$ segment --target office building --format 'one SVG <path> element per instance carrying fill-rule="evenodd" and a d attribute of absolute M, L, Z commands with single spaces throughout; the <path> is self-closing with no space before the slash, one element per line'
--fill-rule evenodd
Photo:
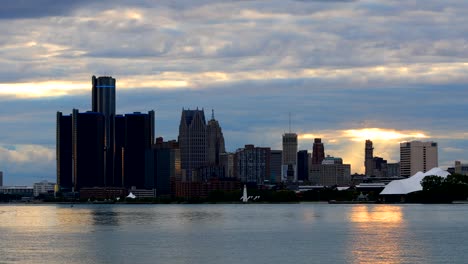
<path fill-rule="evenodd" d="M 179 134 L 178 139 L 181 157 L 181 164 L 182 172 L 189 181 L 192 179 L 192 174 L 199 168 L 207 164 L 207 130 L 204 112 L 203 110 L 184 110 L 183 108 L 179 128 Z"/>
<path fill-rule="evenodd" d="M 349 186 L 351 182 L 351 164 L 343 164 L 342 158 L 338 158 L 327 156 L 322 162 L 322 164 L 312 164 L 309 174 L 309 179 L 312 184 L 324 186 Z"/>
<path fill-rule="evenodd" d="M 47 181 L 45 180 L 38 183 L 34 183 L 33 186 L 34 197 L 36 197 L 42 194 L 49 194 L 54 192 L 55 184 Z"/>
<path fill-rule="evenodd" d="M 172 194 L 171 190 L 174 186 L 170 185 L 175 183 L 176 179 L 181 179 L 181 173 L 180 152 L 178 143 L 175 140 L 164 142 L 162 138 L 158 138 L 154 147 L 155 155 L 154 153 L 155 163 L 155 178 L 154 182 L 157 196 L 168 196 Z"/>
<path fill-rule="evenodd" d="M 103 151 L 105 147 L 104 144 L 105 131 L 104 126 L 104 118 L 103 114 L 94 112 L 79 113 L 78 109 L 73 109 L 72 118 L 72 148 L 73 170 L 73 185 L 76 191 L 83 187 L 87 187 L 104 186 L 105 179 L 104 168 L 104 158 Z"/>
<path fill-rule="evenodd" d="M 400 164 L 399 162 L 397 163 L 387 163 L 387 176 L 390 177 L 400 177 Z"/>
<path fill-rule="evenodd" d="M 57 184 L 60 188 L 60 190 L 67 191 L 71 191 L 73 184 L 72 180 L 73 176 L 72 161 L 72 115 L 64 115 L 60 112 L 57 112 L 56 129 L 56 166 Z"/>
<path fill-rule="evenodd" d="M 116 81 L 114 78 L 107 76 L 98 77 L 92 76 L 92 111 L 94 112 L 101 113 L 104 117 L 104 168 L 104 172 L 105 176 L 104 181 L 104 185 L 109 185 L 110 186 L 114 185 L 114 161 L 115 157 L 114 146 L 114 135 L 115 137 L 114 121 L 116 110 Z"/>
<path fill-rule="evenodd" d="M 409 177 L 415 174 L 420 171 L 422 172 L 426 172 L 433 168 L 438 167 L 438 147 L 436 142 L 428 142 L 412 141 L 410 142 L 406 142 L 400 143 L 400 173 L 401 177 Z"/>
<path fill-rule="evenodd" d="M 0 187 L 4 186 L 3 185 L 3 173 L 4 172 L 0 171 Z"/>
<path fill-rule="evenodd" d="M 270 148 L 256 147 L 253 145 L 245 145 L 245 147 L 237 150 L 235 155 L 234 162 L 234 170 L 237 177 L 241 182 L 259 185 L 263 185 L 266 179 L 270 178 Z"/>
<path fill-rule="evenodd" d="M 293 182 L 297 182 L 297 156 L 298 148 L 297 133 L 285 133 L 282 137 L 282 145 L 283 149 L 282 156 L 282 175 L 283 181 Z"/>
<path fill-rule="evenodd" d="M 229 153 L 225 152 L 220 154 L 220 164 L 224 169 L 224 174 L 226 178 L 235 178 L 234 171 L 234 158 L 235 154 L 233 153 Z"/>
<path fill-rule="evenodd" d="M 281 182 L 282 172 L 282 150 L 271 150 L 270 155 L 270 182 L 273 183 L 279 183 Z"/>
<path fill-rule="evenodd" d="M 324 148 L 324 144 L 322 143 L 320 138 L 315 138 L 314 141 L 313 148 L 311 164 L 321 164 L 323 160 L 325 157 Z"/>
<path fill-rule="evenodd" d="M 147 114 L 138 112 L 124 115 L 125 127 L 124 131 L 119 131 L 115 134 L 121 133 L 125 133 L 124 137 L 123 154 L 123 181 L 124 187 L 128 188 L 135 187 L 139 189 L 146 188 L 150 188 L 154 186 L 154 169 L 153 154 L 151 150 L 154 140 L 154 111 L 149 111 Z"/>
<path fill-rule="evenodd" d="M 374 168 L 373 151 L 374 150 L 373 146 L 373 142 L 370 140 L 366 140 L 365 143 L 365 163 L 364 161 L 365 169 L 365 175 L 368 177 L 372 176 L 374 172 Z"/>
<path fill-rule="evenodd" d="M 298 163 L 297 168 L 297 177 L 298 181 L 308 181 L 309 167 L 309 154 L 307 150 L 302 150 L 297 153 L 297 159 Z"/>
<path fill-rule="evenodd" d="M 209 166 L 220 166 L 220 155 L 225 152 L 225 144 L 223 135 L 222 130 L 220 126 L 218 121 L 214 117 L 214 111 L 212 111 L 212 117 L 208 122 L 206 132 L 207 130 L 207 138 L 206 136 L 207 144 L 207 161 Z"/>

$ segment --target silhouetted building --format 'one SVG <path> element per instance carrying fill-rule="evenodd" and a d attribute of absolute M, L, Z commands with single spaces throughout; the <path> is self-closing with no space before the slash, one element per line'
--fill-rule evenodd
<path fill-rule="evenodd" d="M 72 116 L 68 115 L 64 116 L 61 112 L 57 112 L 56 129 L 56 162 L 57 184 L 61 190 L 71 191 L 73 184 L 72 180 L 73 176 L 72 161 Z"/>
<path fill-rule="evenodd" d="M 214 117 L 214 111 L 212 111 L 212 118 L 208 122 L 206 131 L 207 131 L 207 160 L 209 166 L 220 166 L 220 155 L 225 152 L 225 144 L 223 135 L 222 130 L 220 126 L 218 121 Z"/>
<path fill-rule="evenodd" d="M 179 133 L 178 140 L 180 149 L 182 173 L 190 182 L 192 179 L 192 174 L 199 168 L 206 165 L 207 161 L 207 130 L 205 118 L 203 110 L 184 110 L 183 108 L 179 128 Z"/>
<path fill-rule="evenodd" d="M 387 176 L 390 177 L 400 177 L 400 164 L 399 162 L 397 163 L 387 163 Z"/>
<path fill-rule="evenodd" d="M 320 138 L 315 138 L 314 140 L 312 156 L 312 164 L 321 164 L 323 160 L 325 157 L 324 148 L 324 144 L 322 143 Z"/>
<path fill-rule="evenodd" d="M 282 165 L 283 181 L 293 182 L 297 181 L 297 154 L 298 148 L 297 133 L 284 133 L 282 139 L 282 143 L 283 149 L 282 156 L 283 162 L 282 160 Z M 291 176 L 291 168 L 293 172 Z M 289 174 L 287 173 L 289 169 Z"/>
<path fill-rule="evenodd" d="M 154 140 L 154 111 L 150 111 L 146 114 L 138 112 L 125 115 L 125 141 L 123 149 L 123 165 L 124 169 L 123 171 L 124 187 L 129 188 L 133 186 L 139 189 L 142 188 L 151 188 L 154 184 L 154 155 L 151 150 Z"/>
<path fill-rule="evenodd" d="M 259 185 L 263 185 L 265 180 L 269 178 L 270 174 L 270 148 L 256 147 L 253 145 L 245 145 L 245 147 L 237 150 L 235 155 L 234 164 L 235 175 L 239 178 L 241 182 L 246 183 L 253 183 Z"/>
<path fill-rule="evenodd" d="M 302 150 L 297 153 L 298 166 L 297 164 L 297 177 L 298 181 L 308 181 L 309 167 L 309 161 L 308 163 L 309 156 L 307 150 Z"/>
<path fill-rule="evenodd" d="M 374 168 L 373 151 L 374 150 L 373 146 L 373 142 L 370 140 L 366 140 L 365 145 L 365 169 L 365 175 L 368 177 L 372 176 L 374 172 Z"/>
<path fill-rule="evenodd" d="M 380 157 L 373 157 L 372 161 L 374 162 L 372 164 L 373 168 L 373 172 L 371 175 L 371 176 L 380 177 L 387 177 L 388 175 L 387 161 Z"/>
<path fill-rule="evenodd" d="M 176 179 L 181 179 L 181 175 L 180 152 L 178 143 L 174 139 L 173 141 L 163 142 L 162 138 L 158 138 L 154 147 L 155 154 L 155 187 L 157 191 L 156 194 L 159 196 L 167 196 L 172 194 L 171 191 L 173 187 L 171 184 L 175 184 Z"/>
<path fill-rule="evenodd" d="M 105 131 L 104 126 L 104 117 L 102 113 L 91 112 L 79 113 L 78 109 L 73 109 L 72 120 L 72 147 L 73 169 L 73 184 L 76 191 L 83 187 L 87 187 L 104 186 L 104 158 L 103 151 L 105 147 L 104 144 Z"/>
<path fill-rule="evenodd" d="M 0 171 L 0 187 L 4 186 L 3 185 L 3 173 L 4 172 Z"/>
<path fill-rule="evenodd" d="M 270 181 L 273 183 L 279 183 L 281 182 L 282 172 L 282 150 L 271 150 L 270 155 Z"/>
<path fill-rule="evenodd" d="M 422 172 L 426 172 L 433 168 L 438 167 L 438 157 L 437 142 L 427 142 L 413 141 L 411 142 L 406 142 L 400 143 L 400 175 L 403 177 L 409 177 L 415 174 L 420 171 Z"/>
<path fill-rule="evenodd" d="M 92 111 L 103 114 L 104 118 L 104 128 L 105 132 L 104 143 L 104 172 L 105 174 L 104 185 L 114 185 L 114 165 L 115 153 L 114 142 L 115 130 L 114 119 L 116 111 L 116 79 L 107 76 L 99 77 L 92 76 Z"/>

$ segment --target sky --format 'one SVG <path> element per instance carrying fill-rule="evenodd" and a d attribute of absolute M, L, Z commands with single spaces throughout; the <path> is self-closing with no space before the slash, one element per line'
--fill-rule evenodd
<path fill-rule="evenodd" d="M 28 185 L 43 180 L 56 181 L 55 140 L 56 112 L 70 113 L 75 108 L 86 111 L 91 109 L 91 76 L 113 76 L 117 81 L 117 113 L 156 111 L 156 135 L 168 140 L 177 138 L 181 109 L 203 108 L 209 118 L 212 108 L 223 130 L 227 151 L 234 151 L 248 143 L 281 150 L 281 135 L 289 130 L 289 113 L 291 117 L 291 131 L 299 134 L 299 148 L 311 151 L 314 137 L 322 137 L 327 155 L 339 157 L 352 165 L 352 172 L 363 173 L 365 139 L 374 141 L 374 154 L 393 162 L 399 162 L 399 142 L 414 140 L 439 142 L 439 167 L 446 168 L 453 165 L 455 160 L 468 161 L 468 26 L 468 1 L 446 0 L 371 1 L 321 0 L 218 1 L 212 0 L 122 0 L 104 1 L 4 0 L 0 12 L 0 171 L 4 171 L 4 185 Z"/>

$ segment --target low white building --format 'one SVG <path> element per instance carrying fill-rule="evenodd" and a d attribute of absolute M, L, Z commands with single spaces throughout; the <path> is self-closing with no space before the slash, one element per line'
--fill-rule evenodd
<path fill-rule="evenodd" d="M 34 191 L 34 196 L 36 197 L 40 195 L 41 194 L 46 194 L 50 191 L 54 192 L 55 183 L 47 182 L 49 181 L 45 180 L 38 183 L 34 183 L 33 187 Z"/>

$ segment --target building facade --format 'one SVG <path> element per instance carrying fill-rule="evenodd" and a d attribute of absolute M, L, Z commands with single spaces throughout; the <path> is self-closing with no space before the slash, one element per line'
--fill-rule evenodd
<path fill-rule="evenodd" d="M 372 176 L 374 172 L 374 168 L 373 151 L 374 150 L 373 146 L 373 142 L 370 140 L 366 140 L 365 143 L 365 159 L 364 163 L 365 167 L 365 175 L 368 177 Z"/>
<path fill-rule="evenodd" d="M 245 147 L 236 151 L 234 162 L 235 164 L 234 168 L 235 174 L 240 181 L 244 183 L 248 183 L 260 185 L 263 185 L 266 179 L 270 178 L 270 148 L 258 147 L 253 146 L 255 145 L 245 145 Z"/>
<path fill-rule="evenodd" d="M 56 129 L 56 167 L 57 183 L 60 188 L 65 191 L 71 191 L 73 184 L 72 180 L 73 176 L 72 157 L 72 115 L 64 115 L 60 112 L 57 112 Z"/>
<path fill-rule="evenodd" d="M 271 183 L 280 183 L 282 178 L 282 150 L 271 150 L 270 155 L 270 179 L 269 179 Z"/>
<path fill-rule="evenodd" d="M 309 174 L 309 178 L 312 184 L 324 186 L 349 186 L 351 182 L 351 164 L 343 164 L 342 159 L 328 156 L 322 162 L 322 164 L 312 164 Z"/>
<path fill-rule="evenodd" d="M 296 182 L 297 180 L 297 162 L 298 142 L 296 133 L 285 133 L 282 137 L 282 145 L 283 149 L 282 156 L 282 175 L 283 181 Z"/>
<path fill-rule="evenodd" d="M 55 183 L 53 183 L 49 182 L 45 180 L 38 183 L 34 183 L 33 187 L 34 197 L 36 197 L 40 195 L 41 194 L 47 194 L 51 192 L 53 193 L 55 188 Z"/>
<path fill-rule="evenodd" d="M 324 145 L 321 141 L 321 138 L 316 138 L 314 139 L 313 148 L 311 164 L 321 164 L 325 157 L 324 149 Z"/>
<path fill-rule="evenodd" d="M 468 163 L 462 163 L 459 161 L 455 161 L 455 165 L 454 170 L 455 173 L 463 175 L 468 176 Z"/>
<path fill-rule="evenodd" d="M 297 175 L 298 181 L 308 181 L 309 167 L 309 154 L 307 150 L 302 150 L 297 153 L 298 166 L 297 164 Z"/>
<path fill-rule="evenodd" d="M 3 185 L 3 173 L 4 172 L 0 171 L 0 187 L 4 186 Z"/>
<path fill-rule="evenodd" d="M 206 132 L 207 130 L 207 161 L 209 166 L 220 166 L 220 155 L 225 152 L 225 143 L 222 131 L 218 121 L 214 117 L 214 111 L 212 111 L 212 117 L 208 122 Z"/>
<path fill-rule="evenodd" d="M 203 110 L 184 110 L 183 108 L 179 128 L 179 134 L 178 139 L 181 157 L 181 163 L 182 173 L 190 182 L 194 173 L 197 169 L 206 165 L 207 161 L 207 129 L 204 112 Z"/>
<path fill-rule="evenodd" d="M 400 143 L 400 175 L 403 177 L 409 177 L 415 174 L 420 171 L 422 172 L 426 172 L 433 168 L 438 167 L 438 144 L 435 142 L 428 142 L 412 141 L 410 142 L 406 142 Z"/>

